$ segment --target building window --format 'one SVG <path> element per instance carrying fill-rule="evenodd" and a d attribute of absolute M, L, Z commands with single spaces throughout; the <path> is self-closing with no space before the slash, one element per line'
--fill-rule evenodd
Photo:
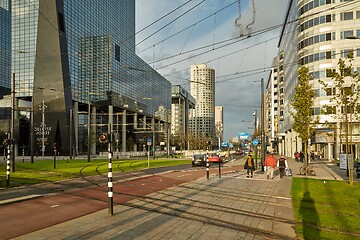
<path fill-rule="evenodd" d="M 346 13 L 341 13 L 340 17 L 341 19 L 341 21 L 352 20 L 353 18 L 353 12 L 344 12 Z"/>
<path fill-rule="evenodd" d="M 353 32 L 353 30 L 345 30 L 347 31 L 342 31 L 340 34 L 340 38 L 342 39 L 346 39 L 346 38 L 354 35 Z"/>
<path fill-rule="evenodd" d="M 120 62 L 120 48 L 116 43 L 115 46 L 115 59 Z"/>

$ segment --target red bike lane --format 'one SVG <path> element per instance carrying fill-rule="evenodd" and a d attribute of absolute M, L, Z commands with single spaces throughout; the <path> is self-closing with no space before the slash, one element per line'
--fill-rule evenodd
<path fill-rule="evenodd" d="M 70 220 L 107 208 L 108 206 L 107 199 L 107 186 L 99 186 L 71 191 L 62 193 L 48 194 L 42 197 L 21 202 L 0 206 L 0 232 L 1 239 L 10 239 Z M 156 175 L 151 175 L 121 182 L 114 182 L 114 204 L 120 204 L 132 200 L 137 197 L 142 197 L 148 194 L 176 186 L 180 184 L 196 180 L 197 179 L 206 176 L 206 170 L 203 168 L 196 168 L 190 170 L 169 172 Z M 236 171 L 241 168 L 237 166 L 238 167 L 226 168 L 226 171 Z M 213 175 L 218 173 L 218 169 L 214 168 L 209 172 Z"/>

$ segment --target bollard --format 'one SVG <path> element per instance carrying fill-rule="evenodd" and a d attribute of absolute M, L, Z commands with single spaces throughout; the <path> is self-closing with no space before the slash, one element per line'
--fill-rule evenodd
<path fill-rule="evenodd" d="M 10 147 L 8 144 L 7 149 L 8 149 L 7 162 L 6 178 L 6 186 L 9 186 L 10 184 Z"/>
<path fill-rule="evenodd" d="M 55 143 L 54 145 L 54 169 L 56 169 L 56 161 L 57 149 Z"/>
<path fill-rule="evenodd" d="M 108 212 L 109 216 L 112 216 L 113 214 L 113 184 L 112 167 L 112 155 L 109 146 L 108 158 L 109 162 L 108 160 Z"/>
<path fill-rule="evenodd" d="M 209 159 L 208 148 L 207 148 L 206 163 L 207 177 L 208 180 L 209 178 L 209 169 L 210 171 L 209 166 Z"/>
<path fill-rule="evenodd" d="M 221 153 L 219 148 L 218 150 L 219 163 L 218 168 L 219 166 L 219 178 L 221 178 Z"/>

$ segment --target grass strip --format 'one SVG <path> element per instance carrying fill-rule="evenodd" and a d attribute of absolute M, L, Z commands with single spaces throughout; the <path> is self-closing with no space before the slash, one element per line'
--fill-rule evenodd
<path fill-rule="evenodd" d="M 301 239 L 360 239 L 360 183 L 355 183 L 351 186 L 345 181 L 337 181 L 303 178 L 293 178 L 291 191 L 295 218 L 297 222 L 296 230 Z"/>
<path fill-rule="evenodd" d="M 108 159 L 94 159 L 89 162 L 85 159 L 74 159 L 70 160 L 66 159 L 64 160 L 57 160 L 55 170 L 53 160 L 45 160 L 37 161 L 33 164 L 27 162 L 23 163 L 16 163 L 16 171 L 10 173 L 10 187 L 14 187 L 24 185 L 28 185 L 47 182 L 52 182 L 80 177 L 80 173 L 86 176 L 92 176 L 100 174 L 106 174 L 108 170 Z M 125 172 L 144 169 L 148 167 L 148 160 L 126 160 L 113 160 L 113 172 Z M 186 160 L 150 159 L 150 168 L 190 164 L 192 160 Z M 6 165 L 1 163 L 0 168 L 0 187 L 5 187 L 6 183 Z"/>

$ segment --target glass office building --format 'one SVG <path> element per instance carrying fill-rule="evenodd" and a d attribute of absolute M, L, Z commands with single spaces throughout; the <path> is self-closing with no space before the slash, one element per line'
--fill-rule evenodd
<path fill-rule="evenodd" d="M 9 94 L 11 87 L 11 48 L 11 4 L 10 0 L 0 0 L 0 58 L 0 98 L 5 94 Z"/>
<path fill-rule="evenodd" d="M 107 131 L 104 123 L 111 123 L 111 131 L 116 132 L 121 146 L 121 151 L 136 150 L 139 138 L 135 136 L 139 127 L 144 131 L 150 127 L 154 132 L 157 125 L 161 126 L 170 122 L 171 96 L 171 84 L 135 54 L 135 0 L 90 0 L 86 1 L 66 0 L 17 0 L 12 2 L 12 71 L 16 77 L 16 98 L 32 99 L 34 106 L 34 115 L 35 143 L 45 139 L 46 153 L 51 153 L 53 145 L 60 146 L 63 152 L 69 152 L 70 147 L 77 152 L 83 152 L 87 150 L 88 115 L 91 111 L 90 126 L 95 126 L 91 131 L 92 135 Z M 133 146 L 125 145 L 130 138 L 134 141 Z M 94 139 L 92 148 L 97 144 Z M 70 144 L 68 139 L 73 140 Z"/>

